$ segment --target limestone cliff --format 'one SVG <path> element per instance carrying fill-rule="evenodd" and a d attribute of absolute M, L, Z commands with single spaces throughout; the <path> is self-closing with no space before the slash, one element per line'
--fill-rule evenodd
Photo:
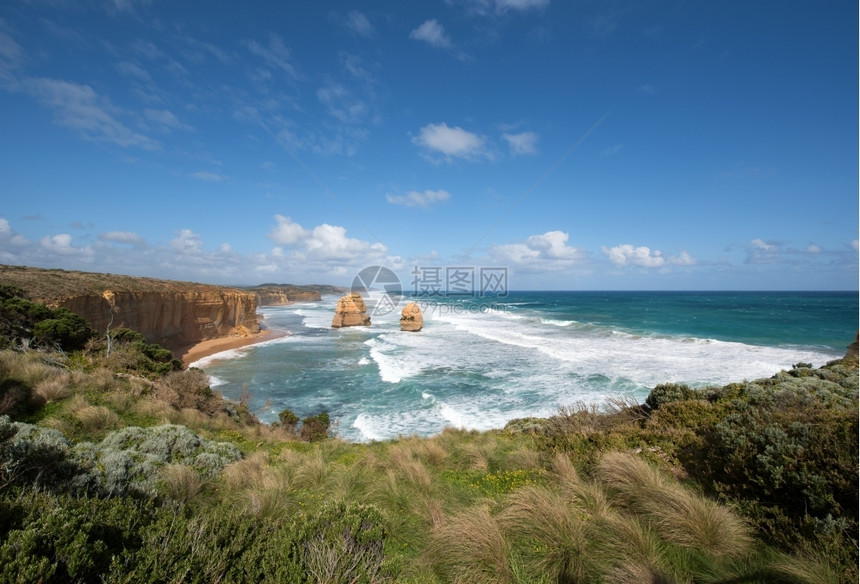
<path fill-rule="evenodd" d="M 264 287 L 257 287 L 250 289 L 256 296 L 257 302 L 257 306 L 270 306 L 285 305 L 297 302 L 318 301 L 322 299 L 320 293 L 314 290 L 288 286 L 268 286 Z"/>
<path fill-rule="evenodd" d="M 111 329 L 126 327 L 142 333 L 148 340 L 175 351 L 205 340 L 233 336 L 245 336 L 259 332 L 256 311 L 256 298 L 253 293 L 228 287 L 115 275 L 4 266 L 0 266 L 0 283 L 16 285 L 27 292 L 31 300 L 45 303 L 53 307 L 65 307 L 83 317 L 101 334 L 105 334 L 109 325 Z"/>
<path fill-rule="evenodd" d="M 332 327 L 337 328 L 353 326 L 371 326 L 370 318 L 366 313 L 366 306 L 363 299 L 359 293 L 354 292 L 339 299 L 332 322 Z"/>
<path fill-rule="evenodd" d="M 418 304 L 414 302 L 409 303 L 402 309 L 400 321 L 400 327 L 402 331 L 419 332 L 423 327 L 423 316 L 420 308 Z"/>

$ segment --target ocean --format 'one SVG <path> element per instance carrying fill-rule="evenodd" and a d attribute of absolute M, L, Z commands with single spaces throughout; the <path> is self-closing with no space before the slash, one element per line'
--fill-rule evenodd
<path fill-rule="evenodd" d="M 238 399 L 247 385 L 251 408 L 263 422 L 277 421 L 277 413 L 287 407 L 301 417 L 328 411 L 338 436 L 347 441 L 364 442 L 413 435 L 434 435 L 447 426 L 480 430 L 500 428 L 513 418 L 549 416 L 577 402 L 602 404 L 608 396 L 629 395 L 642 402 L 654 385 L 673 381 L 699 387 L 767 377 L 800 361 L 819 366 L 843 356 L 858 327 L 858 294 L 853 292 L 521 292 L 493 298 L 454 297 L 437 304 L 417 298 L 424 311 L 424 330 L 416 333 L 399 331 L 400 305 L 392 312 L 372 314 L 378 303 L 381 313 L 386 297 L 374 292 L 366 299 L 373 326 L 332 329 L 330 325 L 337 297 L 325 297 L 319 302 L 260 308 L 266 328 L 287 334 L 255 345 L 221 353 L 194 363 L 209 375 L 214 389 L 231 399 Z"/>

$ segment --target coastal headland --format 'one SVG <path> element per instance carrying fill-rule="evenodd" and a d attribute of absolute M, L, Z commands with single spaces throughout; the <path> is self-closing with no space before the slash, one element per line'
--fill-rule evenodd
<path fill-rule="evenodd" d="M 241 347 L 271 338 L 274 333 L 265 329 L 257 310 L 260 306 L 283 305 L 301 301 L 319 301 L 322 295 L 343 292 L 341 288 L 319 285 L 303 286 L 270 283 L 252 287 L 234 287 L 119 275 L 16 266 L 0 265 L 0 284 L 16 286 L 26 291 L 32 301 L 43 303 L 52 308 L 66 308 L 81 316 L 101 335 L 120 328 L 128 328 L 141 333 L 149 342 L 156 343 L 172 351 L 185 365 L 215 353 Z"/>

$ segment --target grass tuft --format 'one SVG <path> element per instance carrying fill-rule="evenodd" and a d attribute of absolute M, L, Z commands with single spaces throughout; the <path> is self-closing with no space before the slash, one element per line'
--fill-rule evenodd
<path fill-rule="evenodd" d="M 433 528 L 427 552 L 431 562 L 443 578 L 448 582 L 509 584 L 515 582 L 509 559 L 511 551 L 498 525 L 485 507 L 475 507 L 448 518 Z"/>
<path fill-rule="evenodd" d="M 752 541 L 748 526 L 729 509 L 694 493 L 635 456 L 619 452 L 612 452 L 603 456 L 597 467 L 597 475 L 611 493 L 611 500 L 648 521 L 658 532 L 663 539 L 683 547 L 699 549 L 717 558 L 725 556 L 739 556 L 749 551 Z"/>

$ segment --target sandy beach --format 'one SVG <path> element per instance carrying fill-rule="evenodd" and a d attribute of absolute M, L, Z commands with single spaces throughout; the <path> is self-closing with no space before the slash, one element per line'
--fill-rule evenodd
<path fill-rule="evenodd" d="M 254 335 L 244 336 L 233 336 L 224 338 L 212 339 L 201 342 L 186 349 L 182 352 L 181 361 L 186 368 L 192 363 L 201 359 L 218 353 L 251 345 L 284 336 L 288 333 L 283 331 L 263 330 L 259 333 Z"/>

